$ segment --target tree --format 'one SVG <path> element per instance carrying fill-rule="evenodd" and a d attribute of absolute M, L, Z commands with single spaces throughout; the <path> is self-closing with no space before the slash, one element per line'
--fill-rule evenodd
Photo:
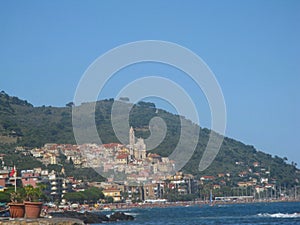
<path fill-rule="evenodd" d="M 66 107 L 73 107 L 74 105 L 74 103 L 72 102 L 70 102 L 66 104 Z"/>
<path fill-rule="evenodd" d="M 0 202 L 10 202 L 10 194 L 6 192 L 0 192 Z"/>
<path fill-rule="evenodd" d="M 70 202 L 74 202 L 83 203 L 85 199 L 85 194 L 84 196 L 83 192 L 68 192 L 70 193 L 66 193 L 64 196 L 64 200 L 65 199 Z"/>
<path fill-rule="evenodd" d="M 48 170 L 50 171 L 54 170 L 56 172 L 61 172 L 62 168 L 62 166 L 57 164 L 49 164 L 47 167 Z"/>
<path fill-rule="evenodd" d="M 72 157 L 70 157 L 69 162 L 69 164 L 73 166 L 74 164 L 73 159 L 72 161 Z"/>
<path fill-rule="evenodd" d="M 86 190 L 81 192 L 70 192 L 65 194 L 64 197 L 67 201 L 71 202 L 75 202 L 84 203 L 82 202 L 87 201 L 90 203 L 94 203 L 98 201 L 100 199 L 104 199 L 104 195 L 101 189 L 95 187 L 91 187 Z"/>
<path fill-rule="evenodd" d="M 109 196 L 105 198 L 107 203 L 113 203 L 114 201 L 113 197 Z"/>
<path fill-rule="evenodd" d="M 119 99 L 120 101 L 129 102 L 131 100 L 127 97 L 120 97 Z"/>

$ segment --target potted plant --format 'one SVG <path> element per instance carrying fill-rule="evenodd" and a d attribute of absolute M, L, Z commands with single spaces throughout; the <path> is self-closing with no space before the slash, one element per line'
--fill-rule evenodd
<path fill-rule="evenodd" d="M 13 218 L 23 218 L 25 213 L 25 207 L 23 202 L 24 198 L 24 190 L 22 189 L 17 190 L 19 191 L 13 192 L 10 195 L 11 202 L 7 205 L 9 206 L 10 217 Z"/>
<path fill-rule="evenodd" d="M 40 201 L 43 196 L 43 186 L 41 185 L 36 186 L 38 187 L 34 187 L 30 185 L 26 186 L 25 187 L 25 197 L 26 201 L 24 201 L 25 209 L 25 214 L 26 218 L 38 218 L 40 215 L 43 203 L 44 202 Z"/>

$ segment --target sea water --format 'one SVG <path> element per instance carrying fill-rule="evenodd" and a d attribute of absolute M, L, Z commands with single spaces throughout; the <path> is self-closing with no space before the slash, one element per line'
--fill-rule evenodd
<path fill-rule="evenodd" d="M 127 225 L 132 224 L 139 225 L 137 224 L 154 225 L 183 225 L 206 224 L 208 225 L 213 224 L 229 224 L 236 225 L 253 224 L 264 225 L 269 224 L 282 225 L 291 225 L 300 224 L 300 202 L 280 202 L 277 203 L 230 204 L 209 206 L 210 205 L 200 205 L 184 207 L 155 208 L 131 209 L 123 212 L 134 216 L 136 220 L 132 221 L 109 223 L 111 225 Z"/>

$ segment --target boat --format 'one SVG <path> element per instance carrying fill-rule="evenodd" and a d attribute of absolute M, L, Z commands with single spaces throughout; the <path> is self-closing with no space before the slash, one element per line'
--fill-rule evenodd
<path fill-rule="evenodd" d="M 210 190 L 210 202 L 209 206 L 214 206 L 214 203 L 212 194 L 212 190 Z"/>
<path fill-rule="evenodd" d="M 111 211 L 111 208 L 109 207 L 103 207 L 102 211 Z"/>

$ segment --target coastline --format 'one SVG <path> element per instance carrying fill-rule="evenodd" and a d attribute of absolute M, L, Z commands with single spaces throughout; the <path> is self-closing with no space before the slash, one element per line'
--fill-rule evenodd
<path fill-rule="evenodd" d="M 116 221 L 129 220 L 134 220 L 135 218 L 125 211 L 129 211 L 132 209 L 160 208 L 184 207 L 195 206 L 202 207 L 206 206 L 231 205 L 245 204 L 262 203 L 269 203 L 300 202 L 299 200 L 291 199 L 267 199 L 263 200 L 241 201 L 233 201 L 229 202 L 221 201 L 216 201 L 212 204 L 208 201 L 198 201 L 176 202 L 169 202 L 157 204 L 153 203 L 133 204 L 119 203 L 115 203 L 104 205 L 110 207 L 110 210 L 104 210 L 92 208 L 86 209 L 85 211 L 81 209 L 75 210 L 49 210 L 43 217 L 36 219 L 24 219 L 26 218 L 18 219 L 3 218 L 0 220 L 0 224 L 6 224 L 14 225 L 29 224 L 35 225 L 42 224 L 49 225 L 53 224 L 62 225 L 85 224 L 106 222 L 107 223 Z M 115 214 L 116 218 L 111 220 L 108 214 Z"/>
<path fill-rule="evenodd" d="M 178 207 L 182 207 L 197 206 L 201 207 L 207 205 L 213 206 L 216 205 L 238 204 L 264 203 L 268 203 L 289 202 L 300 202 L 300 199 L 264 199 L 258 200 L 254 199 L 256 200 L 238 201 L 240 200 L 234 201 L 213 201 L 212 204 L 209 200 L 205 201 L 191 201 L 177 202 L 155 203 L 113 203 L 101 205 L 101 206 L 96 208 L 92 207 L 88 208 L 82 208 L 79 210 L 84 211 L 92 212 L 94 211 L 107 212 L 112 211 L 120 211 L 129 209 L 146 208 L 157 208 Z"/>

